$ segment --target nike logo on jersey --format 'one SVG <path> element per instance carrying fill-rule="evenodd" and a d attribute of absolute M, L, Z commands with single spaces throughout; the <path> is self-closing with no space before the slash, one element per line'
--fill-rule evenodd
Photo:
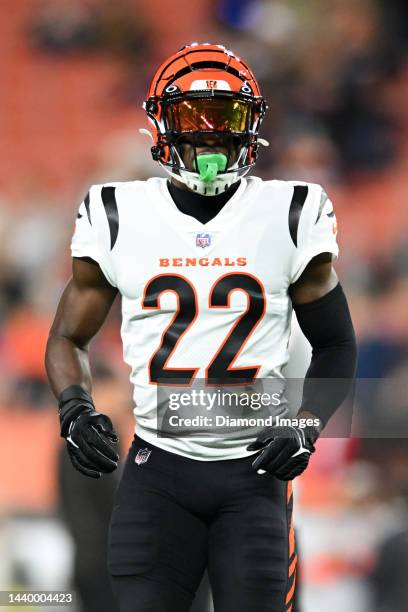
<path fill-rule="evenodd" d="M 159 258 L 159 267 L 191 267 L 200 266 L 204 267 L 211 266 L 227 266 L 225 267 L 244 266 L 248 265 L 246 257 L 231 258 L 227 257 L 222 258 L 218 257 L 211 258 L 207 257 L 198 258 L 194 257 L 178 257 L 174 258 Z"/>

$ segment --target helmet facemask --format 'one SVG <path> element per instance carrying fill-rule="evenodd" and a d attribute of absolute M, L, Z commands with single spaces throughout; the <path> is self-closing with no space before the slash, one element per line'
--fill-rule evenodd
<path fill-rule="evenodd" d="M 216 195 L 223 192 L 247 173 L 256 160 L 257 154 L 257 131 L 264 112 L 264 102 L 228 92 L 216 91 L 210 95 L 199 92 L 167 96 L 156 102 L 160 107 L 160 121 L 149 113 L 149 108 L 146 104 L 147 115 L 155 124 L 158 134 L 157 144 L 152 150 L 153 156 L 173 178 L 187 185 L 191 190 L 204 195 Z"/>

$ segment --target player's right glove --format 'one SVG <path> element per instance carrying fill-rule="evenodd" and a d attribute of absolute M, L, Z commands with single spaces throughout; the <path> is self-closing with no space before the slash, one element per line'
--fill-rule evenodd
<path fill-rule="evenodd" d="M 118 451 L 118 437 L 108 416 L 95 411 L 91 395 L 78 385 L 72 385 L 63 391 L 59 398 L 59 412 L 61 428 L 61 436 L 66 440 L 68 453 L 74 468 L 87 476 L 94 478 L 100 478 L 103 473 L 113 472 L 117 467 L 119 458 Z"/>

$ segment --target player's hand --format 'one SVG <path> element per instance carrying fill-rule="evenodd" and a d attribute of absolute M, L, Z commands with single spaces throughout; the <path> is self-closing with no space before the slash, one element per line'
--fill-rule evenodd
<path fill-rule="evenodd" d="M 67 442 L 67 449 L 73 466 L 79 471 L 85 475 L 94 478 L 100 478 L 103 473 L 112 473 L 117 467 L 119 458 L 118 451 L 118 437 L 114 429 L 111 421 L 109 417 L 90 408 L 86 408 L 70 422 L 67 433 L 63 436 Z"/>
<path fill-rule="evenodd" d="M 311 455 L 315 450 L 314 444 L 319 434 L 318 429 L 311 427 L 302 428 L 297 426 L 272 426 L 264 429 L 259 435 L 256 440 L 247 447 L 248 451 L 260 450 L 261 451 L 252 464 L 253 469 L 259 473 L 267 472 L 274 475 L 279 479 L 285 481 L 291 480 L 298 476 L 306 469 Z"/>

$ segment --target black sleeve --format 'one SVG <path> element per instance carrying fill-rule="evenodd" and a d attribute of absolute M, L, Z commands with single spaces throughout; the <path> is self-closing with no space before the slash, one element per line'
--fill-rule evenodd
<path fill-rule="evenodd" d="M 335 288 L 321 298 L 310 303 L 298 305 L 294 304 L 294 308 L 301 330 L 312 346 L 312 359 L 305 378 L 302 401 L 300 410 L 306 410 L 318 416 L 325 424 L 347 396 L 355 377 L 357 357 L 357 348 L 354 330 L 346 298 L 340 283 Z"/>

